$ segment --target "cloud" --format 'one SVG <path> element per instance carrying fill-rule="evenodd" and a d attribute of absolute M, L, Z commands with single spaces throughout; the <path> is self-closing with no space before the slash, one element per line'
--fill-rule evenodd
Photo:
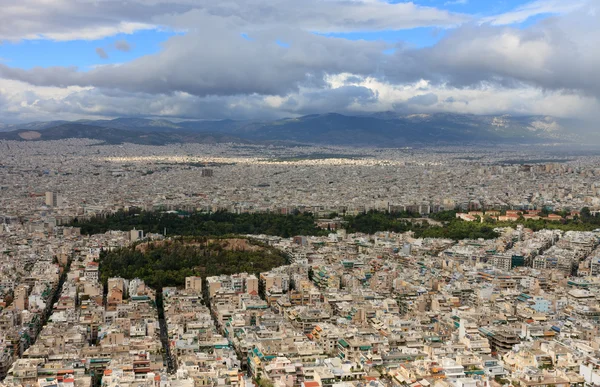
<path fill-rule="evenodd" d="M 600 103 L 595 98 L 542 90 L 526 86 L 518 88 L 504 88 L 492 85 L 483 85 L 479 88 L 458 88 L 421 81 L 399 85 L 371 77 L 359 77 L 348 73 L 326 77 L 324 87 L 302 88 L 282 96 L 244 95 L 200 97 L 181 92 L 159 95 L 137 92 L 128 92 L 111 89 L 89 88 L 32 87 L 22 82 L 0 80 L 0 96 L 3 101 L 0 111 L 3 121 L 27 121 L 65 119 L 128 117 L 138 116 L 195 119 L 277 119 L 315 113 L 336 112 L 346 114 L 361 114 L 395 110 L 400 113 L 423 113 L 450 112 L 470 114 L 529 114 L 592 119 L 600 108 Z M 431 103 L 417 105 L 412 103 L 414 96 L 430 94 L 437 96 L 437 103 L 432 97 L 428 97 Z"/>
<path fill-rule="evenodd" d="M 600 38 L 600 20 L 589 2 L 576 8 L 561 8 L 558 1 L 538 1 L 484 23 L 472 21 L 470 17 L 408 3 L 394 4 L 376 0 L 305 0 L 302 4 L 289 0 L 225 0 L 218 2 L 203 0 L 178 0 L 168 3 L 157 0 L 132 0 L 125 3 L 110 0 L 93 2 L 56 0 L 56 9 L 37 12 L 35 19 L 20 7 L 8 7 L 0 16 L 0 39 L 40 36 L 67 39 L 89 36 L 108 36 L 121 28 L 156 28 L 162 26 L 184 32 L 167 39 L 160 52 L 117 65 L 106 64 L 84 71 L 71 67 L 19 69 L 0 62 L 0 84 L 18 84 L 20 92 L 4 91 L 0 115 L 15 118 L 71 117 L 160 116 L 175 118 L 272 118 L 322 112 L 363 113 L 391 110 L 406 112 L 433 112 L 448 111 L 478 114 L 536 114 L 566 116 L 590 116 L 599 111 L 600 81 L 596 74 L 600 59 L 596 46 Z M 462 25 L 447 31 L 438 43 L 429 47 L 417 48 L 401 43 L 393 45 L 380 41 L 348 40 L 314 33 L 336 31 L 373 31 L 408 28 L 415 26 L 453 26 Z M 546 19 L 526 28 L 505 26 L 528 15 L 548 11 L 552 7 L 556 13 L 568 13 Z M 97 49 L 97 54 L 106 60 L 106 49 L 125 51 L 131 48 L 126 40 L 119 40 L 111 47 Z M 6 18 L 5 14 L 22 17 L 25 22 L 18 26 Z M 37 4 L 44 10 L 48 2 L 40 0 L 22 0 L 29 5 Z M 69 20 L 88 12 L 88 24 Z M 14 31 L 4 25 L 4 21 L 13 23 Z"/>
<path fill-rule="evenodd" d="M 131 51 L 131 45 L 125 40 L 119 40 L 115 42 L 115 45 L 114 45 L 117 50 L 123 52 L 127 52 Z"/>
<path fill-rule="evenodd" d="M 223 20 L 201 12 L 195 15 L 199 28 L 184 35 L 174 36 L 164 43 L 162 51 L 118 66 L 101 66 L 85 73 L 74 68 L 61 68 L 21 70 L 0 63 L 0 76 L 42 86 L 88 86 L 154 94 L 180 92 L 198 96 L 255 94 L 266 95 L 285 95 L 302 87 L 324 86 L 324 77 L 330 74 L 348 73 L 363 76 L 378 74 L 393 83 L 415 82 L 422 79 L 458 87 L 478 87 L 483 82 L 516 88 L 523 84 L 544 89 L 600 96 L 600 78 L 596 76 L 596 69 L 600 67 L 600 52 L 594 48 L 600 37 L 600 17 L 583 9 L 560 18 L 551 18 L 527 29 L 486 25 L 468 24 L 448 32 L 438 44 L 424 48 L 398 48 L 394 54 L 382 54 L 389 45 L 376 41 L 355 41 L 318 35 L 294 28 L 240 28 L 238 18 Z M 277 40 L 291 43 L 289 49 L 278 45 Z M 241 38 L 243 32 L 247 33 L 251 41 Z"/>
<path fill-rule="evenodd" d="M 520 6 L 513 10 L 505 13 L 485 18 L 483 18 L 479 23 L 489 23 L 493 25 L 506 25 L 520 23 L 525 21 L 534 16 L 545 14 L 563 14 L 572 12 L 581 8 L 589 4 L 590 0 L 571 0 L 567 1 L 561 0 L 537 0 Z"/>
<path fill-rule="evenodd" d="M 307 31 L 336 32 L 361 30 L 366 31 L 394 30 L 427 26 L 452 26 L 470 20 L 470 16 L 453 13 L 432 7 L 421 6 L 411 3 L 391 3 L 375 0 L 306 0 L 302 2 L 291 0 L 226 0 L 217 2 L 210 0 L 132 0 L 125 2 L 118 0 L 22 0 L 17 4 L 12 0 L 0 0 L 0 40 L 40 39 L 63 40 L 74 40 L 79 39 L 94 40 L 122 33 L 130 34 L 140 30 L 163 28 L 186 31 L 197 29 L 199 25 L 196 19 L 197 14 L 208 15 L 214 19 L 239 21 L 239 26 L 261 26 L 266 28 L 293 27 Z"/>
<path fill-rule="evenodd" d="M 42 87 L 33 87 L 27 84 L 21 82 L 3 79 L 0 79 L 0 98 L 3 102 L 0 108 L 0 116 L 3 122 L 18 122 L 44 120 L 56 120 L 59 113 L 61 119 L 71 119 L 86 118 L 81 116 L 81 112 L 74 114 L 56 112 L 49 112 L 37 106 L 37 102 L 54 100 L 58 103 L 65 98 L 84 89 L 73 87 L 58 87 L 54 88 Z"/>
<path fill-rule="evenodd" d="M 455 0 L 451 1 L 447 1 L 443 4 L 447 6 L 452 5 L 464 5 L 468 4 L 468 0 Z"/>
<path fill-rule="evenodd" d="M 104 59 L 108 59 L 109 56 L 103 48 L 98 47 L 98 48 L 95 49 L 96 53 L 100 58 Z"/>
<path fill-rule="evenodd" d="M 336 88 L 331 88 L 316 90 L 303 90 L 288 96 L 276 107 L 280 110 L 295 114 L 310 114 L 334 112 L 341 113 L 350 113 L 355 112 L 357 107 L 361 107 L 370 104 L 376 104 L 378 100 L 377 91 L 363 86 L 346 85 Z"/>
<path fill-rule="evenodd" d="M 408 49 L 400 50 L 389 56 L 381 66 L 387 79 L 394 82 L 407 82 L 424 79 L 439 83 L 445 83 L 460 87 L 477 87 L 484 82 L 506 87 L 519 88 L 524 85 L 569 93 L 581 93 L 600 98 L 600 78 L 595 75 L 595 68 L 600 68 L 600 53 L 593 48 L 600 39 L 600 16 L 591 15 L 583 9 L 565 16 L 547 19 L 527 29 L 486 25 L 466 25 L 448 33 L 438 44 L 422 49 Z"/>
<path fill-rule="evenodd" d="M 438 98 L 436 94 L 432 93 L 426 93 L 428 94 L 423 94 L 417 95 L 408 99 L 406 102 L 407 104 L 412 105 L 430 106 L 435 104 L 438 102 Z"/>
<path fill-rule="evenodd" d="M 234 21 L 240 26 L 258 26 L 262 28 L 272 28 L 287 27 L 322 33 L 333 32 L 371 31 L 397 30 L 428 26 L 449 27 L 472 20 L 471 16 L 419 5 L 409 2 L 394 3 L 376 0 L 305 0 L 301 2 L 290 0 L 231 0 L 216 2 L 209 0 L 196 2 L 197 7 L 186 12 L 164 16 L 155 20 L 176 29 L 188 30 L 198 28 L 197 18 L 204 15 L 224 21 Z"/>
<path fill-rule="evenodd" d="M 156 24 L 151 20 L 161 15 L 179 10 L 165 3 L 144 0 L 123 2 L 114 0 L 103 0 L 99 1 L 89 0 L 22 0 L 17 3 L 12 0 L 0 0 L 0 40 L 45 39 L 60 41 L 77 40 L 95 40 L 121 33 L 130 34 L 137 31 L 156 28 Z M 178 8 L 181 12 L 192 8 L 188 7 Z"/>
<path fill-rule="evenodd" d="M 349 72 L 359 74 L 367 74 L 375 71 L 381 52 L 386 43 L 380 42 L 352 41 L 336 38 L 330 38 L 303 31 L 286 29 L 256 31 L 249 33 L 255 39 L 250 42 L 243 39 L 237 31 L 217 25 L 207 27 L 211 34 L 200 31 L 174 37 L 164 44 L 163 50 L 158 54 L 144 57 L 118 66 L 102 66 L 86 72 L 81 72 L 74 68 L 37 68 L 27 71 L 0 64 L 0 76 L 43 86 L 89 86 L 118 89 L 131 92 L 160 93 L 183 92 L 199 96 L 248 94 L 277 95 L 285 94 L 302 86 L 323 85 L 323 75 L 330 73 Z M 276 37 L 293 42 L 288 49 L 276 44 Z"/>

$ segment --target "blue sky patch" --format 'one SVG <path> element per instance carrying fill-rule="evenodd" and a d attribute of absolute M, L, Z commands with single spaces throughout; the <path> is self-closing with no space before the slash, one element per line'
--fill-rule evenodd
<path fill-rule="evenodd" d="M 47 40 L 26 40 L 18 42 L 3 42 L 0 46 L 0 57 L 7 66 L 28 69 L 35 67 L 76 66 L 82 70 L 86 71 L 98 65 L 124 63 L 146 55 L 154 54 L 161 50 L 161 44 L 176 33 L 166 31 L 150 30 L 145 30 L 132 34 L 120 34 L 104 39 L 92 41 L 85 40 L 63 41 L 58 42 Z M 123 40 L 129 47 L 129 51 L 124 51 Z M 98 52 L 104 52 L 107 57 L 103 59 Z"/>

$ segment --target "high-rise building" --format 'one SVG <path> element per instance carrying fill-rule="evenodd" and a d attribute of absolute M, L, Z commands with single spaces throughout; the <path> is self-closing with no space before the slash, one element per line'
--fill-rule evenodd
<path fill-rule="evenodd" d="M 19 311 L 27 310 L 29 306 L 28 298 L 29 292 L 29 288 L 25 285 L 20 285 L 15 289 L 14 294 L 14 298 L 13 303 L 15 308 Z"/>
<path fill-rule="evenodd" d="M 58 207 L 62 206 L 63 202 L 62 196 L 61 196 L 56 192 L 46 192 L 45 195 L 45 202 L 47 206 Z"/>
<path fill-rule="evenodd" d="M 129 238 L 131 242 L 133 242 L 144 238 L 144 234 L 143 230 L 136 230 L 135 228 L 129 232 Z"/>
<path fill-rule="evenodd" d="M 254 292 L 258 293 L 258 285 L 259 281 L 257 277 L 256 276 L 251 274 L 246 279 L 246 293 L 250 294 Z"/>
<path fill-rule="evenodd" d="M 194 276 L 190 276 L 185 278 L 185 289 L 193 291 L 198 292 L 198 293 L 202 291 L 202 281 L 201 277 Z"/>

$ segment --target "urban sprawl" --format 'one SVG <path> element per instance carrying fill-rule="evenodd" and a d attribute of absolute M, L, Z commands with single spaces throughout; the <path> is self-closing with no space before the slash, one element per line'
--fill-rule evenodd
<path fill-rule="evenodd" d="M 532 230 L 520 224 L 523 219 L 544 219 L 558 224 L 577 218 L 584 207 L 593 216 L 600 208 L 600 157 L 576 155 L 532 147 L 493 148 L 371 149 L 319 147 L 286 147 L 225 144 L 152 146 L 99 144 L 85 139 L 50 142 L 0 142 L 0 383 L 4 386 L 72 387 L 195 387 L 199 386 L 268 387 L 588 387 L 600 385 L 600 230 L 578 231 L 555 228 Z M 494 239 L 465 239 L 419 238 L 412 232 L 348 233 L 339 217 L 319 220 L 324 236 L 241 235 L 230 241 L 235 249 L 245 248 L 244 239 L 282 251 L 288 263 L 269 271 L 187 276 L 180 287 L 151 288 L 140 278 L 102 277 L 103 254 L 133 245 L 137 248 L 174 241 L 177 237 L 137 230 L 114 230 L 87 236 L 72 221 L 92 220 L 132 209 L 162 213 L 216 212 L 289 214 L 307 211 L 322 219 L 332 214 L 360 214 L 371 210 L 415 213 L 423 223 L 434 213 L 458 208 L 461 221 L 477 222 L 491 216 L 501 223 Z"/>

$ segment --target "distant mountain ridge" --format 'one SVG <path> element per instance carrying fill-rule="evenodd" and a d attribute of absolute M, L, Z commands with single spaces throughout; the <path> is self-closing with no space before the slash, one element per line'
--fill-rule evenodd
<path fill-rule="evenodd" d="M 55 140 L 67 138 L 88 138 L 100 140 L 110 144 L 131 143 L 153 145 L 161 145 L 171 143 L 221 143 L 226 142 L 255 143 L 313 144 L 391 147 L 411 145 L 432 145 L 478 143 L 523 143 L 572 142 L 583 141 L 578 121 L 543 116 L 474 115 L 444 113 L 399 115 L 393 112 L 385 112 L 368 115 L 351 116 L 334 113 L 309 115 L 295 118 L 267 121 L 193 121 L 173 122 L 165 119 L 121 118 L 110 120 L 93 120 L 38 122 L 16 125 L 0 125 L 0 139 L 29 141 L 42 140 Z"/>
<path fill-rule="evenodd" d="M 200 132 L 196 133 L 182 132 L 173 133 L 157 131 L 153 132 L 120 129 L 77 123 L 73 122 L 60 125 L 37 131 L 25 129 L 0 133 L 0 140 L 30 141 L 57 140 L 73 138 L 83 138 L 99 140 L 107 144 L 116 144 L 129 143 L 145 145 L 164 145 L 172 143 L 204 143 L 208 144 L 219 143 L 249 143 L 249 141 L 239 138 L 233 137 L 225 133 L 216 133 Z"/>

